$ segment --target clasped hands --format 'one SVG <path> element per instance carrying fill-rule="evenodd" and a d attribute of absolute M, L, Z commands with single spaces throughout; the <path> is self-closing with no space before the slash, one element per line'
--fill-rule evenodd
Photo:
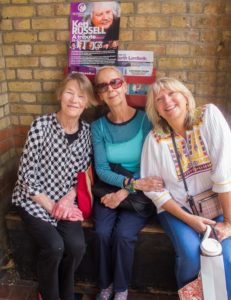
<path fill-rule="evenodd" d="M 54 203 L 52 211 L 51 210 L 51 215 L 55 218 L 59 220 L 78 221 L 83 221 L 83 216 L 81 211 L 74 202 L 76 195 L 76 194 L 73 188 L 71 191 L 70 191 L 64 196 L 56 203 Z"/>

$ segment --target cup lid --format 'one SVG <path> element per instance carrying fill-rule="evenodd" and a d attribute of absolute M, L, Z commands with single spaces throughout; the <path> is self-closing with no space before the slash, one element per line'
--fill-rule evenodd
<path fill-rule="evenodd" d="M 208 238 L 204 240 L 203 240 L 200 247 L 203 254 L 210 256 L 214 256 L 219 255 L 222 253 L 222 247 L 220 243 L 216 240 L 212 238 Z"/>

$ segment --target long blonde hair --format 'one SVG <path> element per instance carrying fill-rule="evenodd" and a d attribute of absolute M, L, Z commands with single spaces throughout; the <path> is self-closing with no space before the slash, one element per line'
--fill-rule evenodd
<path fill-rule="evenodd" d="M 169 132 L 169 125 L 165 119 L 159 116 L 154 103 L 156 98 L 158 95 L 161 89 L 167 89 L 174 92 L 179 92 L 183 94 L 187 100 L 188 113 L 185 119 L 184 125 L 185 129 L 192 129 L 194 122 L 193 114 L 196 106 L 195 100 L 191 92 L 184 84 L 177 80 L 173 78 L 164 77 L 155 81 L 149 88 L 147 96 L 146 110 L 148 117 L 152 123 L 155 128 L 161 128 L 165 133 Z"/>

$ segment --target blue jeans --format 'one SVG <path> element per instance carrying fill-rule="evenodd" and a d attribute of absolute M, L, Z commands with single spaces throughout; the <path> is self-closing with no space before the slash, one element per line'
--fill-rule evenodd
<path fill-rule="evenodd" d="M 175 266 L 175 272 L 178 288 L 182 287 L 186 284 L 195 279 L 198 275 L 200 268 L 200 250 L 201 236 L 194 230 L 189 226 L 171 214 L 167 212 L 163 212 L 158 215 L 161 225 L 167 234 L 170 238 L 173 244 L 175 251 L 176 255 Z M 231 237 L 222 241 L 223 255 L 224 261 L 228 299 L 231 300 Z M 216 218 L 215 217 L 215 221 L 222 221 L 224 216 L 220 216 Z"/>
<path fill-rule="evenodd" d="M 148 220 L 147 218 L 142 217 L 135 212 L 122 209 L 111 209 L 106 207 L 97 200 L 94 203 L 94 212 L 93 217 L 95 225 L 94 232 L 94 239 L 96 262 L 98 274 L 98 284 L 101 289 L 106 288 L 113 282 L 115 292 L 120 292 L 127 289 L 132 273 L 132 268 L 134 256 L 135 243 L 136 243 L 139 231 L 144 227 Z"/>

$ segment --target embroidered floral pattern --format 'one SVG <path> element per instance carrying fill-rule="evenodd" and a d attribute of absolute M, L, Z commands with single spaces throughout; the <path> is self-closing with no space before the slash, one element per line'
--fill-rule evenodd
<path fill-rule="evenodd" d="M 180 159 L 184 174 L 186 178 L 191 176 L 202 172 L 206 172 L 212 169 L 212 165 L 210 160 L 203 140 L 201 136 L 200 129 L 200 125 L 202 124 L 204 115 L 207 105 L 205 105 L 195 109 L 194 114 L 194 122 L 193 129 L 186 131 L 186 139 L 179 135 L 176 135 L 175 138 Z M 173 145 L 171 139 L 171 133 L 165 133 L 162 129 L 158 128 L 153 130 L 152 134 L 155 139 L 159 143 L 164 140 L 168 143 L 169 150 L 171 154 L 172 158 L 174 162 L 177 174 L 178 180 L 181 180 L 181 176 L 179 167 Z"/>

